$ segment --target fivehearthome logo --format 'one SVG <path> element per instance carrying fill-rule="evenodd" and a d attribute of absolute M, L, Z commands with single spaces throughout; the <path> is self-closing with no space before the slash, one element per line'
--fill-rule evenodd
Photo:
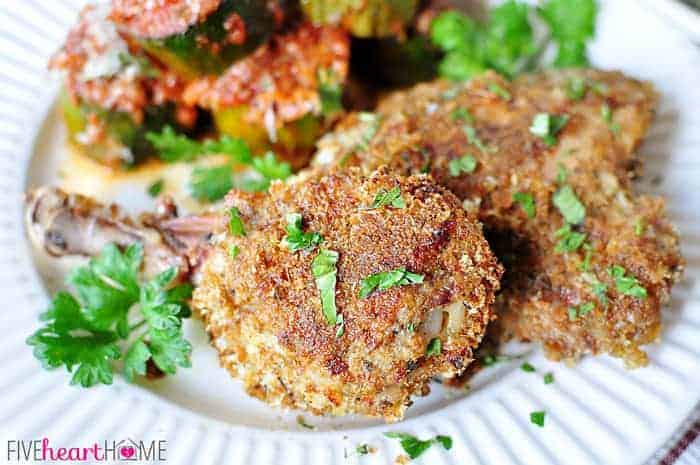
<path fill-rule="evenodd" d="M 68 447 L 56 445 L 50 442 L 49 437 L 31 440 L 13 439 L 7 440 L 7 453 L 6 458 L 9 463 L 29 463 L 33 462 L 42 463 L 47 461 L 58 462 L 78 462 L 123 461 L 127 462 L 150 461 L 166 461 L 167 440 L 136 441 L 129 438 L 121 440 L 108 440 L 95 442 L 87 446 L 74 446 Z"/>

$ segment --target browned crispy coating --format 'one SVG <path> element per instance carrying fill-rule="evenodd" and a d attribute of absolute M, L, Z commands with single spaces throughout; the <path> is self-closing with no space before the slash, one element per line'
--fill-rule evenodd
<path fill-rule="evenodd" d="M 185 84 L 171 72 L 164 69 L 158 69 L 157 75 L 145 75 L 138 64 L 129 64 L 124 62 L 125 58 L 131 54 L 145 60 L 139 47 L 120 34 L 106 16 L 107 12 L 104 6 L 88 5 L 80 13 L 79 21 L 69 32 L 64 44 L 49 62 L 49 68 L 65 74 L 65 88 L 74 103 L 98 109 L 128 113 L 137 125 L 143 122 L 145 112 L 147 105 L 160 105 L 171 101 L 178 106 L 178 122 L 186 126 L 191 126 L 197 116 L 193 105 L 184 105 L 181 99 Z"/>
<path fill-rule="evenodd" d="M 111 19 L 130 34 L 138 37 L 161 38 L 184 32 L 192 25 L 203 20 L 217 9 L 221 3 L 221 0 L 112 0 Z"/>
<path fill-rule="evenodd" d="M 661 306 L 668 300 L 671 287 L 679 277 L 684 262 L 679 254 L 677 233 L 666 217 L 662 198 L 633 194 L 631 180 L 639 163 L 633 153 L 650 124 L 657 97 L 651 86 L 615 72 L 580 70 L 523 75 L 511 83 L 491 73 L 459 86 L 444 82 L 424 84 L 386 98 L 374 119 L 352 114 L 320 142 L 315 164 L 359 165 L 368 171 L 385 164 L 403 174 L 426 171 L 461 199 L 465 208 L 476 213 L 485 225 L 488 240 L 506 268 L 502 293 L 497 301 L 498 326 L 505 336 L 542 343 L 549 357 L 556 359 L 575 359 L 585 353 L 607 353 L 623 358 L 630 367 L 646 364 L 646 355 L 639 347 L 657 339 L 661 325 Z M 585 207 L 585 221 L 573 230 L 586 234 L 586 246 L 571 252 L 557 252 L 557 231 L 566 224 L 551 198 L 563 184 L 571 187 Z M 570 118 L 551 147 L 529 130 L 536 113 L 565 114 Z M 620 293 L 609 269 L 614 265 L 622 266 L 629 276 L 635 277 L 648 292 L 646 299 Z M 473 173 L 451 174 L 449 163 L 466 155 L 473 156 L 477 163 Z M 578 101 L 567 96 L 569 78 L 583 78 L 587 84 L 586 94 Z M 521 205 L 514 201 L 514 193 L 530 193 L 535 199 L 536 215 L 530 219 Z M 577 317 L 569 309 L 593 302 L 594 310 Z M 603 115 L 606 104 L 612 115 L 609 120 Z"/>
<path fill-rule="evenodd" d="M 270 125 L 264 118 L 274 116 L 273 124 L 279 126 L 286 122 L 297 120 L 307 114 L 321 114 L 321 103 L 319 93 L 319 75 L 323 72 L 332 73 L 337 84 L 342 84 L 347 76 L 349 59 L 349 36 L 342 29 L 335 27 L 317 27 L 305 22 L 289 33 L 275 36 L 251 55 L 234 63 L 222 76 L 209 76 L 198 79 L 189 84 L 182 98 L 188 103 L 215 111 L 242 105 L 249 106 L 246 118 L 248 122 Z"/>
<path fill-rule="evenodd" d="M 204 265 L 202 283 L 195 289 L 193 304 L 202 313 L 222 365 L 242 381 L 247 392 L 271 404 L 336 415 L 355 413 L 393 420 L 401 419 L 412 395 L 427 394 L 429 378 L 439 374 L 454 377 L 472 361 L 474 348 L 479 344 L 492 315 L 491 308 L 502 271 L 473 216 L 463 210 L 457 198 L 425 176 L 400 177 L 381 170 L 365 177 L 352 170 L 289 184 L 273 183 L 268 194 L 231 191 L 226 200 L 227 206 L 238 208 L 245 227 L 246 236 L 234 236 L 224 228 L 214 235 L 214 245 Z M 329 325 L 323 315 L 320 297 L 310 266 L 320 249 L 291 252 L 283 241 L 289 212 L 302 214 L 304 231 L 320 233 L 323 237 L 321 248 L 339 252 L 335 298 L 338 314 L 343 316 L 343 333 L 338 335 L 338 325 Z M 375 273 L 401 268 L 424 275 L 424 283 L 394 287 L 359 298 L 358 293 L 363 279 Z M 406 207 L 368 209 L 379 190 L 399 187 Z M 442 343 L 441 353 L 426 357 L 428 342 L 437 337 Z M 237 256 L 231 257 L 231 246 L 239 247 Z"/>

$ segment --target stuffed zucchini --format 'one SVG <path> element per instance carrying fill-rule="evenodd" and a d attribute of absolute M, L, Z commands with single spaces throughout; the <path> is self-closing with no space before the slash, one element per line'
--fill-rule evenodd
<path fill-rule="evenodd" d="M 301 7 L 305 14 L 314 24 L 321 25 L 331 24 L 340 26 L 356 37 L 384 37 L 394 35 L 401 35 L 405 24 L 412 20 L 418 5 L 418 0 L 301 0 Z"/>
<path fill-rule="evenodd" d="M 349 38 L 343 30 L 333 27 L 315 27 L 306 22 L 288 34 L 274 36 L 269 42 L 248 57 L 233 64 L 222 76 L 201 78 L 190 83 L 186 89 L 183 98 L 189 105 L 197 105 L 212 112 L 214 121 L 220 133 L 243 138 L 255 153 L 271 149 L 296 169 L 306 163 L 316 141 L 327 123 L 339 114 L 342 86 L 347 75 L 349 56 Z"/>
<path fill-rule="evenodd" d="M 146 2 L 134 0 L 114 0 L 111 17 L 123 33 L 135 38 L 146 51 L 183 78 L 190 79 L 203 75 L 213 75 L 222 73 L 230 63 L 250 53 L 269 37 L 282 17 L 282 10 L 275 3 L 263 0 L 159 0 Z"/>
<path fill-rule="evenodd" d="M 180 99 L 184 85 L 176 76 L 151 64 L 137 46 L 127 43 L 107 17 L 108 9 L 92 5 L 85 8 L 81 13 L 78 24 L 71 30 L 61 50 L 50 60 L 49 68 L 64 73 L 64 92 L 60 102 L 69 134 L 69 141 L 87 155 L 107 165 L 114 166 L 130 165 L 154 153 L 152 146 L 144 137 L 148 130 L 159 130 L 167 124 L 185 132 L 195 128 L 198 112 L 193 106 L 184 105 Z"/>

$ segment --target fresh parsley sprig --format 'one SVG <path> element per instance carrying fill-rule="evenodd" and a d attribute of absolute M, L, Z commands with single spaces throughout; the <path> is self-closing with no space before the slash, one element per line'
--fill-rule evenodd
<path fill-rule="evenodd" d="M 124 358 L 124 373 L 129 379 L 146 373 L 146 363 L 150 360 L 165 374 L 174 374 L 177 367 L 190 367 L 191 344 L 183 338 L 182 319 L 190 316 L 191 312 L 186 302 L 191 296 L 192 288 L 189 284 L 172 285 L 177 275 L 176 268 L 168 269 L 146 283 L 140 283 L 138 276 L 143 259 L 143 247 L 139 244 L 130 245 L 123 253 L 113 244 L 109 244 L 86 265 L 78 268 L 69 276 L 68 282 L 75 290 L 75 295 L 68 292 L 60 292 L 55 295 L 48 310 L 39 317 L 46 324 L 27 339 L 27 344 L 33 347 L 34 355 L 47 370 L 63 366 L 72 374 L 71 384 L 89 387 L 99 383 L 112 384 L 114 370 L 113 361 Z M 124 341 L 135 336 L 128 350 L 123 354 Z"/>
<path fill-rule="evenodd" d="M 201 141 L 194 140 L 182 134 L 177 134 L 170 126 L 166 126 L 160 133 L 148 132 L 146 137 L 154 146 L 161 159 L 169 163 L 180 162 L 191 162 L 205 155 L 212 154 L 223 154 L 229 158 L 229 162 L 209 167 L 197 167 L 193 170 L 190 181 L 190 190 L 193 197 L 201 201 L 211 202 L 221 199 L 232 188 L 236 185 L 242 189 L 252 191 L 266 190 L 272 180 L 288 178 L 292 174 L 290 164 L 281 161 L 270 151 L 259 157 L 254 157 L 250 149 L 244 140 L 224 135 L 218 139 Z M 253 175 L 235 182 L 233 171 L 235 164 L 250 167 Z"/>
<path fill-rule="evenodd" d="M 567 0 L 547 0 L 541 7 L 532 7 L 522 2 L 509 0 L 490 10 L 486 21 L 480 24 L 464 14 L 451 9 L 442 13 L 433 20 L 430 33 L 431 41 L 445 53 L 444 57 L 439 65 L 439 72 L 443 77 L 454 80 L 466 80 L 488 69 L 493 69 L 508 77 L 512 77 L 524 71 L 532 70 L 537 64 L 550 42 L 554 42 L 557 50 L 554 66 L 563 67 L 587 66 L 587 42 L 593 37 L 597 8 L 595 0 L 585 0 L 574 2 Z M 548 32 L 545 40 L 538 41 L 533 32 L 531 20 L 539 15 Z"/>

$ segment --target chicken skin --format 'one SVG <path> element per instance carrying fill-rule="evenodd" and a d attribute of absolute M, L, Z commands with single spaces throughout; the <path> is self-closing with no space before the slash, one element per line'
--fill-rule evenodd
<path fill-rule="evenodd" d="M 316 169 L 359 166 L 367 173 L 384 164 L 402 175 L 428 171 L 438 183 L 452 191 L 484 224 L 487 238 L 506 269 L 502 291 L 497 300 L 498 323 L 493 327 L 502 337 L 542 343 L 549 358 L 574 360 L 585 354 L 607 353 L 623 359 L 629 367 L 645 365 L 648 357 L 640 347 L 657 339 L 661 326 L 661 308 L 682 271 L 683 261 L 679 254 L 677 232 L 665 216 L 663 199 L 633 193 L 632 179 L 639 164 L 634 152 L 649 127 L 657 98 L 651 86 L 615 72 L 576 70 L 524 75 L 510 82 L 491 72 L 460 85 L 441 82 L 423 84 L 387 97 L 374 114 L 350 114 L 334 131 L 321 139 L 315 161 Z"/>
<path fill-rule="evenodd" d="M 354 170 L 288 184 L 274 183 L 268 193 L 230 192 L 225 205 L 234 211 L 236 228 L 219 228 L 202 269 L 202 281 L 194 291 L 193 306 L 201 312 L 223 366 L 243 382 L 246 392 L 271 404 L 304 409 L 317 414 L 380 416 L 391 422 L 402 418 L 412 396 L 427 394 L 429 380 L 436 375 L 455 376 L 468 366 L 489 322 L 502 270 L 482 234 L 479 222 L 462 208 L 458 198 L 423 175 L 404 178 L 380 170 L 364 177 Z M 307 248 L 295 250 L 291 247 L 290 214 L 306 234 L 319 235 Z M 324 297 L 324 287 L 316 269 L 320 257 L 334 256 L 330 297 Z M 367 288 L 370 280 L 393 273 L 394 283 Z M 386 195 L 394 194 L 392 203 L 377 206 Z"/>

